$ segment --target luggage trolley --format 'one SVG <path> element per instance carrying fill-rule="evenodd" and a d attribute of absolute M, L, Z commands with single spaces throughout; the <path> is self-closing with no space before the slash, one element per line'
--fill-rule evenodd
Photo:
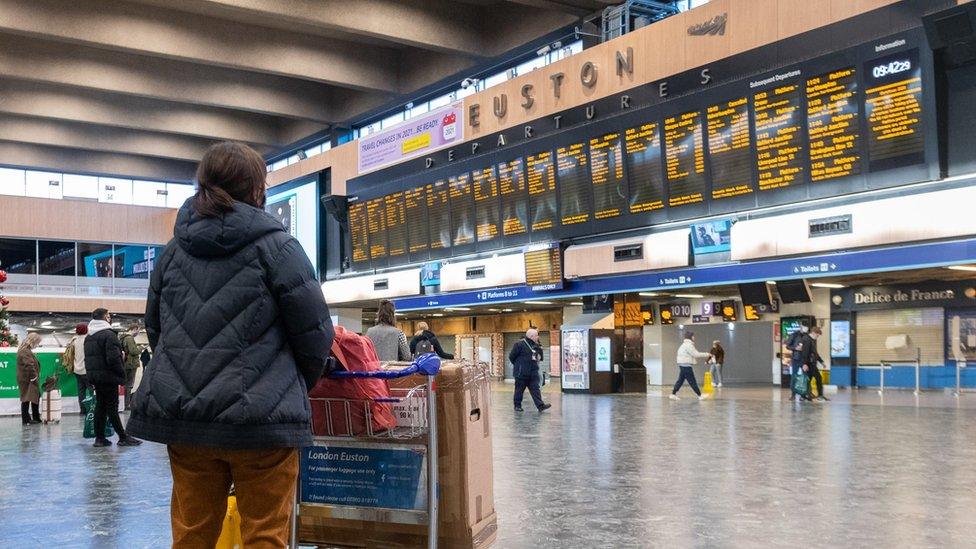
<path fill-rule="evenodd" d="M 407 388 L 390 388 L 390 398 L 367 400 L 335 398 L 310 398 L 312 405 L 325 406 L 325 435 L 313 436 L 313 446 L 302 449 L 300 476 L 291 528 L 291 549 L 298 549 L 298 521 L 303 513 L 331 518 L 397 524 L 428 525 L 428 549 L 437 549 L 438 514 L 438 458 L 435 377 L 440 368 L 440 360 L 434 353 L 418 357 L 409 367 L 401 370 L 365 372 L 333 371 L 329 378 L 372 378 L 395 379 L 417 374 L 425 376 L 424 383 Z M 380 431 L 374 430 L 373 415 L 375 406 L 390 406 L 396 419 L 396 428 Z M 377 468 L 363 472 L 355 469 L 362 457 L 381 458 L 398 455 L 407 459 L 392 458 L 396 463 L 368 465 Z M 392 496 L 395 501 L 391 506 L 391 494 L 409 494 L 411 483 L 417 488 L 412 506 L 401 497 Z M 359 485 L 356 478 L 347 478 L 343 475 L 357 475 L 356 471 L 373 479 Z M 383 493 L 386 501 L 367 497 L 372 489 Z M 356 464 L 349 467 L 331 467 L 345 458 Z M 391 465 L 389 471 L 398 471 L 389 482 L 385 465 Z M 403 481 L 411 478 L 410 472 L 418 473 L 415 482 Z M 364 421 L 364 429 L 356 433 L 356 424 Z"/>

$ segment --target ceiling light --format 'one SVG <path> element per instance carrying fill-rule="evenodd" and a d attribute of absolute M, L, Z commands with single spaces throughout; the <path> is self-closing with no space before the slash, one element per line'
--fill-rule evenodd
<path fill-rule="evenodd" d="M 52 325 L 52 322 L 50 321 L 46 321 L 40 324 L 41 327 L 47 327 Z"/>
<path fill-rule="evenodd" d="M 525 304 L 530 305 L 553 305 L 553 302 L 547 301 L 526 301 Z"/>
<path fill-rule="evenodd" d="M 443 310 L 447 311 L 470 311 L 471 309 L 467 307 L 448 307 Z"/>
<path fill-rule="evenodd" d="M 841 284 L 831 283 L 817 282 L 815 283 L 811 283 L 810 286 L 819 288 L 840 289 L 846 287 Z"/>
<path fill-rule="evenodd" d="M 575 306 L 582 306 L 583 304 L 583 302 L 571 302 L 570 305 Z"/>
<path fill-rule="evenodd" d="M 701 294 L 675 294 L 675 296 L 673 297 L 680 298 L 695 299 L 699 299 L 705 297 Z"/>
<path fill-rule="evenodd" d="M 976 272 L 976 266 L 972 265 L 954 265 L 946 267 L 947 269 L 954 270 L 963 271 Z"/>
<path fill-rule="evenodd" d="M 775 281 L 770 280 L 765 282 L 767 283 L 765 284 L 770 285 L 775 285 L 778 283 Z"/>
<path fill-rule="evenodd" d="M 645 297 L 656 297 L 661 295 L 661 294 L 653 292 L 642 292 L 638 295 Z"/>
<path fill-rule="evenodd" d="M 445 316 L 441 313 L 435 313 L 430 316 L 434 317 L 441 317 Z"/>
<path fill-rule="evenodd" d="M 506 309 L 502 309 L 502 312 L 513 312 L 513 309 L 507 308 Z"/>

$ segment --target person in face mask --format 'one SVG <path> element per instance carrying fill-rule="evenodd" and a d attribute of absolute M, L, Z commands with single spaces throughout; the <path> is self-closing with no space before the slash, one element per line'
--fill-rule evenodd
<path fill-rule="evenodd" d="M 816 381 L 818 398 L 819 401 L 825 401 L 829 400 L 824 396 L 822 376 L 817 364 L 825 364 L 817 351 L 816 344 L 822 332 L 820 326 L 813 326 L 803 341 L 800 363 L 804 372 L 810 377 L 810 382 Z M 813 400 L 808 390 L 806 400 Z"/>
<path fill-rule="evenodd" d="M 809 327 L 803 322 L 798 330 L 792 333 L 786 343 L 786 347 L 791 353 L 791 373 L 794 379 L 797 376 L 802 364 L 803 346 L 803 342 L 808 338 Z M 802 395 L 798 395 L 794 390 L 791 394 L 791 400 L 796 399 L 802 399 Z"/>

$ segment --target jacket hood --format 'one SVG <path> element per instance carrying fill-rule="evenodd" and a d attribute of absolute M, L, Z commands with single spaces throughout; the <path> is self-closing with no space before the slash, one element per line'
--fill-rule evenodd
<path fill-rule="evenodd" d="M 92 335 L 98 332 L 103 330 L 112 328 L 111 324 L 104 320 L 96 320 L 94 319 L 89 322 L 88 327 L 88 335 Z"/>
<path fill-rule="evenodd" d="M 174 234 L 179 246 L 190 255 L 196 257 L 220 257 L 230 255 L 263 236 L 278 231 L 284 232 L 283 224 L 263 210 L 250 205 L 235 201 L 233 211 L 211 218 L 200 216 L 193 207 L 193 197 L 190 197 L 179 210 L 175 226 Z"/>

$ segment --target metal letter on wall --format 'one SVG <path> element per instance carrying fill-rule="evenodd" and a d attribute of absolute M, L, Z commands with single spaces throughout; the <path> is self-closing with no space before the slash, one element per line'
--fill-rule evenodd
<path fill-rule="evenodd" d="M 597 67 L 593 62 L 587 61 L 582 65 L 580 74 L 581 82 L 586 88 L 593 88 L 597 82 Z"/>
<path fill-rule="evenodd" d="M 690 26 L 687 30 L 688 35 L 696 36 L 717 35 L 724 36 L 728 19 L 728 13 L 722 13 L 705 22 Z"/>
<path fill-rule="evenodd" d="M 495 96 L 493 99 L 493 109 L 494 113 L 497 118 L 504 118 L 507 113 L 507 94 L 502 94 L 499 96 Z"/>

